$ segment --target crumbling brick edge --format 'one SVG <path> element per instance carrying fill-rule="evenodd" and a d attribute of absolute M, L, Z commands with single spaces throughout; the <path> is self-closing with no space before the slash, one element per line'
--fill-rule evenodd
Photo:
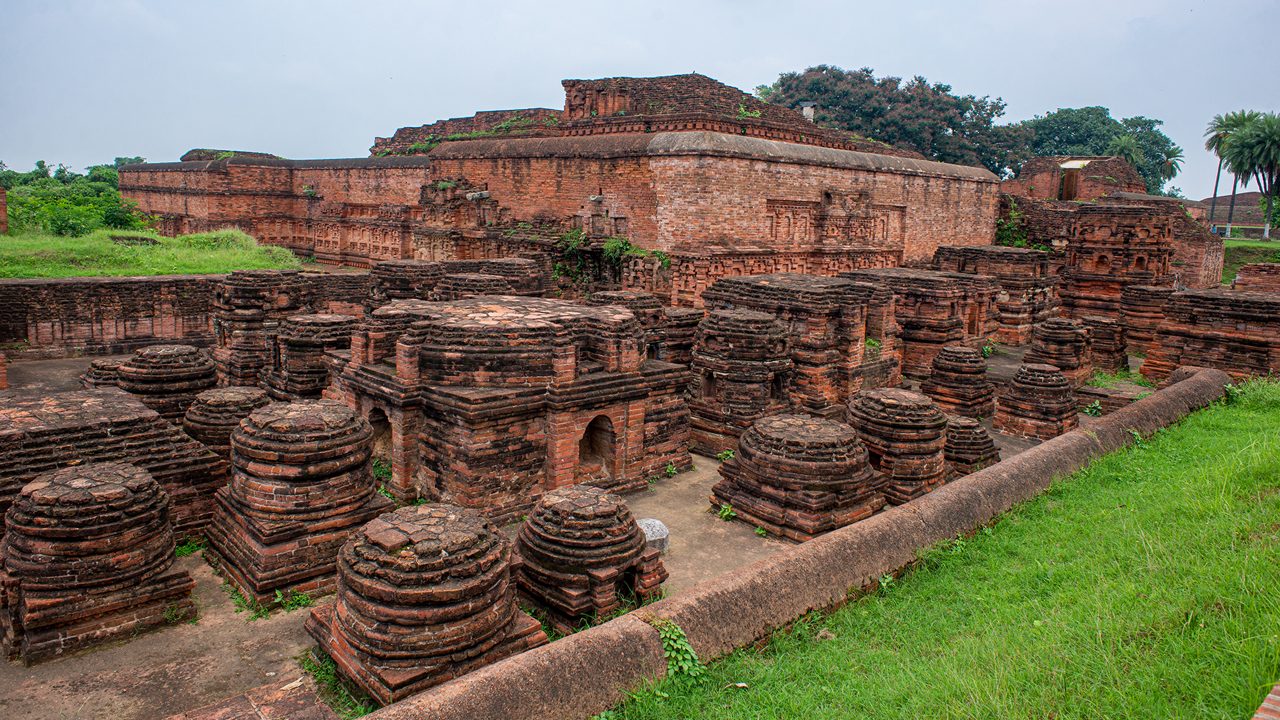
<path fill-rule="evenodd" d="M 1056 479 L 1079 470 L 1098 457 L 1151 434 L 1220 398 L 1231 377 L 1222 371 L 1186 367 L 1189 376 L 1082 429 L 1075 430 L 945 486 L 918 499 L 790 549 L 609 622 L 499 662 L 374 712 L 369 720 L 485 720 L 588 718 L 625 700 L 627 692 L 664 676 L 666 664 L 658 632 L 644 620 L 668 619 L 682 628 L 701 659 L 708 662 L 755 642 L 813 610 L 836 606 L 886 573 L 897 571 L 913 561 L 919 549 L 975 530 L 1016 505 L 1041 493 Z"/>

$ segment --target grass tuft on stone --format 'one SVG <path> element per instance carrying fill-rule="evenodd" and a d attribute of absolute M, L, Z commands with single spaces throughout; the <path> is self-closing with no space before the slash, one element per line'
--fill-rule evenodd
<path fill-rule="evenodd" d="M 364 716 L 379 708 L 374 701 L 339 675 L 335 663 L 329 656 L 318 650 L 307 650 L 296 658 L 303 670 L 312 677 L 316 684 L 318 696 L 343 720 L 353 720 Z"/>
<path fill-rule="evenodd" d="M 829 614 L 808 616 L 758 649 L 741 650 L 709 666 L 699 682 L 660 682 L 611 712 L 610 718 L 950 718 L 1249 717 L 1280 675 L 1280 495 L 1280 383 L 1255 381 L 1244 385 L 1230 404 L 1218 403 L 1134 446 L 1104 457 L 970 537 L 929 549 L 899 578 Z"/>
<path fill-rule="evenodd" d="M 234 270 L 299 268 L 300 261 L 287 249 L 259 244 L 250 236 L 238 230 L 222 230 L 176 237 L 165 237 L 146 232 L 113 230 L 99 230 L 82 237 L 69 237 L 29 234 L 0 237 L 0 278 L 50 278 L 100 276 L 140 276 L 226 273 Z"/>

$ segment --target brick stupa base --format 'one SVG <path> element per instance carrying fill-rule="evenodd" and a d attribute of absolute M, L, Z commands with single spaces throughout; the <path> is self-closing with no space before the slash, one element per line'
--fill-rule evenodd
<path fill-rule="evenodd" d="M 231 483 L 217 492 L 215 515 L 208 529 L 210 545 L 204 556 L 249 600 L 269 606 L 276 602 L 276 591 L 324 595 L 334 590 L 334 564 L 339 548 L 356 528 L 394 507 L 392 501 L 376 493 L 370 469 L 372 428 L 344 405 L 324 400 L 269 405 L 250 414 L 231 436 L 233 469 Z"/>
<path fill-rule="evenodd" d="M 338 591 L 335 600 L 311 611 L 305 628 L 344 674 L 382 704 L 388 704 L 548 641 L 539 623 L 519 609 L 515 602 L 511 544 L 496 527 L 473 511 L 446 505 L 409 506 L 386 514 L 360 529 L 342 549 L 338 559 Z"/>
<path fill-rule="evenodd" d="M 762 418 L 743 434 L 736 454 L 720 467 L 721 480 L 713 487 L 711 502 L 714 509 L 728 504 L 740 520 L 765 529 L 770 534 L 800 543 L 820 535 L 868 517 L 884 507 L 885 499 L 878 490 L 883 479 L 869 466 L 868 452 L 853 428 L 841 422 L 795 414 L 781 414 Z"/>
<path fill-rule="evenodd" d="M 571 634 L 584 623 L 609 615 L 621 606 L 620 590 L 642 602 L 661 596 L 661 584 L 668 576 L 657 549 L 646 547 L 645 536 L 621 497 L 590 485 L 575 485 L 553 490 L 543 496 L 520 528 L 516 540 L 516 550 L 523 561 L 515 576 L 522 596 L 532 604 L 544 610 L 551 625 L 560 633 Z"/>
<path fill-rule="evenodd" d="M 5 609 L 0 615 L 0 629 L 9 658 L 30 663 L 195 617 L 196 611 L 191 595 L 195 583 L 186 572 L 172 570 L 175 543 L 169 512 L 169 499 L 152 476 L 143 469 L 124 463 L 98 463 L 66 468 L 41 477 L 25 486 L 7 513 L 7 532 L 0 546 L 0 598 Z"/>

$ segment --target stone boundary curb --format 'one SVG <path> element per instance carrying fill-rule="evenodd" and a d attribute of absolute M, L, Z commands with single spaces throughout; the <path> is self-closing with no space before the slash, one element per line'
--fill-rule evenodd
<path fill-rule="evenodd" d="M 1088 429 L 1076 429 L 912 501 L 790 549 L 609 622 L 499 662 L 369 714 L 370 720 L 534 720 L 589 718 L 623 701 L 628 691 L 664 676 L 666 663 L 660 639 L 648 621 L 667 618 L 681 627 L 702 660 L 710 661 L 755 642 L 813 610 L 835 607 L 885 574 L 899 570 L 915 560 L 916 550 L 975 530 L 1020 502 L 1036 497 L 1056 479 L 1079 470 L 1095 458 L 1133 443 L 1135 435 L 1147 436 L 1221 397 L 1231 378 L 1223 371 L 1186 368 L 1178 374 L 1186 378 L 1090 424 Z"/>

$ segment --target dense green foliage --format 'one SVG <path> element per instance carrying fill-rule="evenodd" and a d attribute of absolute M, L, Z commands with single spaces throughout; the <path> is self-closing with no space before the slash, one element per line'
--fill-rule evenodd
<path fill-rule="evenodd" d="M 929 82 L 919 75 L 906 82 L 896 77 L 876 78 L 870 68 L 848 71 L 833 66 L 822 65 L 800 72 L 783 73 L 773 84 L 756 88 L 757 95 L 768 102 L 794 108 L 807 101 L 816 103 L 815 121 L 822 126 L 842 129 L 892 145 L 917 151 L 928 158 L 947 162 L 983 166 L 998 174 L 1008 174 L 1028 158 L 1029 132 L 1020 126 L 995 124 L 1005 111 L 1005 103 L 999 98 L 955 95 L 949 85 Z"/>
<path fill-rule="evenodd" d="M 1231 404 L 1217 404 L 1131 447 L 1101 459 L 1010 512 L 972 538 L 954 540 L 922 553 L 918 564 L 898 580 L 886 576 L 879 590 L 825 616 L 810 616 L 772 638 L 764 649 L 744 649 L 708 667 L 702 680 L 662 681 L 607 715 L 612 718 L 1018 718 L 1248 718 L 1280 675 L 1280 596 L 1275 591 L 1280 572 L 1280 384 L 1256 382 L 1232 393 Z"/>
<path fill-rule="evenodd" d="M 1063 108 L 1020 124 L 1032 131 L 1030 154 L 1038 156 L 1093 155 L 1119 155 L 1130 160 L 1144 179 L 1149 193 L 1163 194 L 1166 180 L 1172 179 L 1181 164 L 1182 152 L 1160 128 L 1164 121 L 1138 116 L 1116 120 L 1105 107 L 1093 106 L 1081 108 Z"/>
<path fill-rule="evenodd" d="M 175 237 L 162 237 L 151 233 L 101 229 L 82 237 L 65 237 L 29 234 L 0 239 L 0 277 L 22 278 L 96 276 L 119 276 L 224 273 L 234 270 L 300 267 L 297 259 L 288 249 L 260 245 L 251 237 L 239 230 L 225 230 Z"/>
<path fill-rule="evenodd" d="M 755 94 L 768 102 L 797 109 L 805 102 L 816 102 L 815 121 L 822 126 L 842 129 L 899 147 L 917 151 L 929 159 L 985 167 L 1000 176 L 1011 176 L 1031 157 L 1045 155 L 1122 155 L 1134 162 L 1150 193 L 1162 194 L 1166 182 L 1178 174 L 1183 160 L 1182 151 L 1159 129 L 1163 121 L 1138 116 L 1116 121 L 1105 107 L 1061 109 L 1021 123 L 997 125 L 1007 106 L 1002 99 L 954 94 L 950 85 L 930 82 L 919 75 L 906 82 L 896 77 L 877 78 L 869 67 L 851 72 L 825 64 L 799 72 L 784 73 L 773 84 L 758 86 Z"/>
<path fill-rule="evenodd" d="M 7 168 L 0 161 L 0 185 L 8 191 L 7 199 L 10 234 L 41 233 L 63 236 L 82 236 L 99 228 L 139 230 L 147 227 L 149 219 L 137 210 L 136 203 L 121 197 L 118 190 L 118 170 L 122 165 L 143 161 L 138 157 L 120 157 L 111 165 L 97 165 L 89 167 L 86 174 L 75 173 L 63 165 L 51 169 L 44 161 L 38 161 L 32 171 L 18 172 Z"/>
<path fill-rule="evenodd" d="M 1223 144 L 1221 156 L 1229 170 L 1246 185 L 1250 179 L 1254 182 L 1265 200 L 1264 217 L 1264 237 L 1270 237 L 1271 219 L 1280 182 L 1280 115 L 1273 113 L 1261 113 L 1241 125 Z"/>

